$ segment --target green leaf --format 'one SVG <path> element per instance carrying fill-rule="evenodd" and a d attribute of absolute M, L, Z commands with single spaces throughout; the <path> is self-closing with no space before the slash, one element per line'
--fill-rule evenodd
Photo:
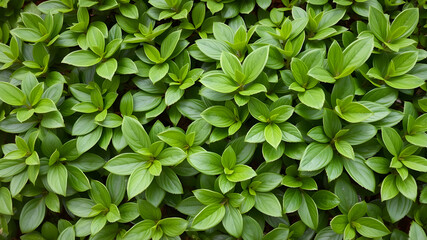
<path fill-rule="evenodd" d="M 86 40 L 90 49 L 100 57 L 102 57 L 104 53 L 105 46 L 105 42 L 104 37 L 101 31 L 96 27 L 90 27 L 86 35 Z"/>
<path fill-rule="evenodd" d="M 64 240 L 75 239 L 75 230 L 73 226 L 69 226 L 71 227 L 67 227 L 65 230 L 64 229 L 58 237 L 58 240 Z"/>
<path fill-rule="evenodd" d="M 129 58 L 120 58 L 118 62 L 117 73 L 122 74 L 134 74 L 138 73 L 138 69 L 134 61 L 133 61 Z"/>
<path fill-rule="evenodd" d="M 84 198 L 74 198 L 68 201 L 67 201 L 66 205 L 69 211 L 75 215 L 79 217 L 85 218 L 89 217 L 93 217 L 93 215 L 91 213 L 91 208 L 95 206 L 95 204 L 92 200 Z"/>
<path fill-rule="evenodd" d="M 184 90 L 180 88 L 177 86 L 170 86 L 166 92 L 165 95 L 165 103 L 169 106 L 175 103 L 182 98 L 183 94 L 184 94 Z"/>
<path fill-rule="evenodd" d="M 267 124 L 263 123 L 257 123 L 250 129 L 246 135 L 245 140 L 247 142 L 251 143 L 255 143 L 264 142 L 265 140 L 264 129 L 266 128 Z"/>
<path fill-rule="evenodd" d="M 126 115 L 123 119 L 122 129 L 123 135 L 130 147 L 135 151 L 137 151 L 143 148 L 148 148 L 151 144 L 150 138 L 149 137 L 147 133 L 139 121 L 131 117 L 127 116 Z"/>
<path fill-rule="evenodd" d="M 370 238 L 376 238 L 385 236 L 389 234 L 390 234 L 390 232 L 384 224 L 380 221 L 374 218 L 368 217 L 364 217 L 357 219 L 355 222 L 355 227 L 358 233 L 359 233 L 363 236 Z"/>
<path fill-rule="evenodd" d="M 141 167 L 137 167 L 132 173 L 129 178 L 127 186 L 127 190 L 128 198 L 130 199 L 143 192 L 151 183 L 154 177 L 154 176 L 149 173 L 148 169 L 143 168 Z"/>
<path fill-rule="evenodd" d="M 42 222 L 45 216 L 45 205 L 44 198 L 38 198 L 28 201 L 23 207 L 19 217 L 19 224 L 20 228 L 23 233 L 28 233 L 34 231 Z"/>
<path fill-rule="evenodd" d="M 344 159 L 344 167 L 351 177 L 354 180 L 361 186 L 373 192 L 375 191 L 375 189 L 376 183 L 374 174 L 371 169 L 367 166 L 361 156 L 356 155 L 356 158 L 353 160 Z"/>
<path fill-rule="evenodd" d="M 409 51 L 400 54 L 394 57 L 393 58 L 390 63 L 388 69 L 390 69 L 391 62 L 394 67 L 392 71 L 388 73 L 388 76 L 391 77 L 399 76 L 405 74 L 413 68 L 417 61 L 418 57 L 418 53 L 413 51 Z"/>
<path fill-rule="evenodd" d="M 410 135 L 406 135 L 405 137 L 408 142 L 414 145 L 421 147 L 427 147 L 427 134 L 425 133 L 416 133 L 418 134 Z"/>
<path fill-rule="evenodd" d="M 236 117 L 232 111 L 228 108 L 223 106 L 212 106 L 204 111 L 200 114 L 203 119 L 204 119 L 210 124 L 216 127 L 222 127 L 222 128 L 231 126 L 232 124 L 236 122 Z"/>
<path fill-rule="evenodd" d="M 211 204 L 202 209 L 195 217 L 192 223 L 192 228 L 201 231 L 201 230 L 205 230 L 215 226 L 223 220 L 226 211 L 224 205 L 220 204 Z"/>
<path fill-rule="evenodd" d="M 427 159 L 423 157 L 415 155 L 411 155 L 411 156 L 404 157 L 401 161 L 405 166 L 411 169 L 421 172 L 427 172 Z"/>
<path fill-rule="evenodd" d="M 224 72 L 232 78 L 233 78 L 236 76 L 236 72 L 238 71 L 243 72 L 242 67 L 238 58 L 234 55 L 228 52 L 224 52 L 226 51 L 222 52 L 220 60 L 221 67 Z"/>
<path fill-rule="evenodd" d="M 369 26 L 370 29 L 378 39 L 385 42 L 389 34 L 390 29 L 389 25 L 389 21 L 387 17 L 378 9 L 374 7 L 370 7 L 369 10 L 369 18 L 368 16 L 369 24 L 368 22 Z"/>
<path fill-rule="evenodd" d="M 187 156 L 187 155 L 182 149 L 175 147 L 170 147 L 172 148 L 167 148 L 165 149 L 156 157 L 159 162 L 163 165 L 161 166 L 172 166 L 177 165 L 183 161 Z"/>
<path fill-rule="evenodd" d="M 319 170 L 327 166 L 332 159 L 333 155 L 333 151 L 332 147 L 328 144 L 322 144 L 314 142 L 309 144 L 305 150 L 300 163 L 299 168 L 300 171 L 314 171 Z"/>
<path fill-rule="evenodd" d="M 232 172 L 236 165 L 236 155 L 231 145 L 224 150 L 224 151 L 221 157 L 221 163 L 224 168 L 228 169 L 226 174 L 231 174 L 230 170 Z"/>
<path fill-rule="evenodd" d="M 13 215 L 12 200 L 11 195 L 9 189 L 5 187 L 1 187 L 0 190 L 0 214 L 9 215 Z"/>
<path fill-rule="evenodd" d="M 25 104 L 25 100 L 26 98 L 24 93 L 18 88 L 11 84 L 7 82 L 0 82 L 0 100 L 10 105 L 16 106 L 20 106 Z"/>
<path fill-rule="evenodd" d="M 163 141 L 171 146 L 175 147 L 184 148 L 186 145 L 187 144 L 186 135 L 182 132 L 178 130 L 174 129 L 169 129 L 165 131 L 158 134 L 158 137 Z"/>
<path fill-rule="evenodd" d="M 316 204 L 312 198 L 307 194 L 303 192 L 302 196 L 303 196 L 301 205 L 299 209 L 298 208 L 298 213 L 302 221 L 309 227 L 316 230 L 319 222 L 319 216 Z"/>
<path fill-rule="evenodd" d="M 156 179 L 157 184 L 164 190 L 167 192 L 174 194 L 183 194 L 183 188 L 179 178 L 173 170 L 169 168 L 163 168 L 161 173 Z"/>
<path fill-rule="evenodd" d="M 181 34 L 181 30 L 179 30 L 171 33 L 164 39 L 161 45 L 161 47 L 160 54 L 163 59 L 167 59 L 171 56 L 174 51 L 179 40 Z"/>
<path fill-rule="evenodd" d="M 161 212 L 159 208 L 154 207 L 151 203 L 146 200 L 139 199 L 137 202 L 138 211 L 140 216 L 144 219 L 149 219 L 154 220 L 156 221 L 161 219 Z"/>
<path fill-rule="evenodd" d="M 262 148 L 262 153 L 264 158 L 266 162 L 271 162 L 276 160 L 283 156 L 284 151 L 285 149 L 285 145 L 283 144 L 279 144 L 278 148 L 276 149 L 269 144 L 267 143 L 263 143 Z M 283 132 L 282 133 L 283 135 Z"/>
<path fill-rule="evenodd" d="M 66 196 L 67 180 L 68 172 L 66 168 L 63 164 L 59 163 L 58 163 L 49 167 L 49 169 L 47 173 L 47 180 L 49 185 L 55 193 L 65 196 Z"/>
<path fill-rule="evenodd" d="M 226 175 L 227 179 L 232 182 L 242 182 L 246 180 L 250 179 L 256 176 L 256 172 L 250 167 L 245 165 L 237 165 L 232 169 L 233 171 L 233 173 Z"/>
<path fill-rule="evenodd" d="M 302 103 L 312 108 L 319 109 L 321 109 L 323 107 L 325 99 L 325 95 L 322 89 L 318 87 L 316 87 L 311 89 L 304 91 L 306 92 L 298 93 L 298 97 Z"/>
<path fill-rule="evenodd" d="M 263 235 L 263 231 L 257 221 L 251 217 L 246 215 L 243 215 L 243 231 L 242 235 L 243 239 L 252 239 L 250 238 L 257 239 L 262 239 Z"/>
<path fill-rule="evenodd" d="M 404 181 L 400 176 L 396 176 L 396 186 L 400 193 L 404 195 L 406 197 L 414 201 L 416 200 L 417 194 L 417 184 L 415 179 L 412 175 L 408 175 L 408 176 Z"/>
<path fill-rule="evenodd" d="M 348 213 L 348 217 L 347 215 L 349 221 L 353 221 L 358 219 L 366 215 L 368 209 L 365 201 L 360 201 L 362 202 L 358 202 L 352 206 Z"/>
<path fill-rule="evenodd" d="M 282 138 L 282 134 L 281 130 L 278 126 L 277 124 L 272 123 L 267 125 L 266 126 L 264 129 L 264 135 L 267 142 L 272 146 L 277 149 L 277 148 L 281 142 Z"/>
<path fill-rule="evenodd" d="M 330 225 L 331 227 L 336 233 L 343 234 L 348 223 L 348 221 L 347 216 L 343 215 L 337 215 L 331 220 Z"/>
<path fill-rule="evenodd" d="M 422 79 L 414 75 L 406 74 L 401 76 L 390 78 L 389 80 L 385 80 L 384 82 L 391 87 L 397 89 L 413 89 L 419 87 L 424 84 L 425 80 Z"/>
<path fill-rule="evenodd" d="M 294 111 L 293 107 L 287 105 L 283 105 L 275 108 L 270 112 L 270 120 L 274 122 L 275 123 L 282 123 L 289 119 L 292 115 Z"/>
<path fill-rule="evenodd" d="M 279 201 L 276 196 L 272 193 L 257 193 L 255 197 L 255 208 L 261 212 L 269 216 L 276 217 L 281 217 L 282 215 L 282 208 Z"/>
<path fill-rule="evenodd" d="M 334 138 L 336 134 L 342 127 L 342 125 L 339 118 L 338 117 L 332 110 L 328 109 L 324 109 L 323 112 L 323 128 L 326 135 L 330 138 Z"/>
<path fill-rule="evenodd" d="M 142 165 L 142 162 L 141 155 L 136 153 L 124 153 L 119 155 L 118 155 L 109 160 L 105 165 L 104 168 L 110 172 L 119 175 L 130 175 L 138 166 Z"/>
<path fill-rule="evenodd" d="M 400 136 L 397 131 L 392 128 L 388 127 L 384 127 L 381 129 L 382 135 L 382 139 L 388 151 L 395 156 L 398 156 L 402 150 L 403 142 Z"/>
<path fill-rule="evenodd" d="M 221 60 L 220 59 L 222 52 L 230 52 L 230 47 L 226 44 L 217 40 L 211 39 L 198 39 L 200 40 L 196 40 L 197 47 L 201 50 L 200 51 L 210 58 L 217 60 Z"/>
<path fill-rule="evenodd" d="M 262 122 L 266 122 L 270 115 L 270 112 L 267 106 L 262 102 L 256 98 L 251 98 L 248 105 L 249 111 L 253 117 Z"/>
<path fill-rule="evenodd" d="M 164 62 L 164 59 L 161 58 L 160 53 L 154 46 L 148 44 L 144 44 L 143 46 L 144 48 L 144 52 L 148 59 L 155 63 L 159 64 Z"/>
<path fill-rule="evenodd" d="M 340 46 L 337 41 L 333 41 L 333 42 L 330 47 L 328 53 L 328 57 L 327 59 L 329 68 L 335 77 L 340 75 L 339 74 L 342 72 L 344 66 L 343 65 L 343 58 L 344 58 L 342 50 Z M 315 69 L 316 68 L 312 69 L 315 70 Z"/>
<path fill-rule="evenodd" d="M 153 220 L 144 220 L 136 224 L 130 229 L 127 231 L 123 238 L 125 240 L 140 240 L 138 239 L 145 240 L 150 240 L 153 233 L 153 226 L 157 225 L 156 224 Z"/>
<path fill-rule="evenodd" d="M 411 210 L 413 203 L 410 199 L 407 198 L 400 194 L 399 195 L 390 200 L 389 199 L 386 203 L 387 212 L 389 213 L 389 214 L 393 224 L 394 223 L 400 220 L 407 215 L 410 210 Z"/>
<path fill-rule="evenodd" d="M 198 189 L 193 191 L 194 196 L 196 197 L 198 201 L 205 205 L 215 204 L 219 204 L 224 198 L 225 197 L 221 194 L 217 192 L 207 189 Z"/>
<path fill-rule="evenodd" d="M 354 123 L 361 122 L 371 117 L 372 113 L 370 110 L 361 104 L 356 102 L 350 102 L 350 103 L 343 105 L 338 104 L 335 108 L 336 113 L 343 119 L 351 123 Z"/>
<path fill-rule="evenodd" d="M 226 206 L 225 204 L 225 214 L 224 218 L 222 222 L 224 227 L 228 233 L 234 237 L 239 238 L 243 233 L 244 222 L 243 221 L 242 215 L 239 210 L 227 204 Z"/>
<path fill-rule="evenodd" d="M 419 10 L 416 8 L 408 8 L 398 14 L 391 25 L 390 30 L 390 32 L 393 37 L 393 39 L 399 39 L 409 37 L 415 29 L 418 23 L 419 17 Z M 404 30 L 402 32 L 402 26 Z"/>
<path fill-rule="evenodd" d="M 208 88 L 217 92 L 224 93 L 231 93 L 238 89 L 239 87 L 236 82 L 235 82 L 230 78 L 224 74 L 220 72 L 213 71 L 205 74 L 203 76 L 200 80 L 201 83 Z"/>
<path fill-rule="evenodd" d="M 288 188 L 285 192 L 284 196 L 283 197 L 283 208 L 285 213 L 289 213 L 297 211 L 300 207 L 302 202 L 302 194 L 299 189 Z"/>
<path fill-rule="evenodd" d="M 389 174 L 391 175 L 386 176 L 381 185 L 381 200 L 383 201 L 391 199 L 395 197 L 399 192 L 399 190 L 396 185 L 396 177 L 397 176 Z"/>
<path fill-rule="evenodd" d="M 85 152 L 92 148 L 99 140 L 101 138 L 102 132 L 102 127 L 97 127 L 95 130 L 83 136 L 80 136 L 77 138 L 76 147 L 77 150 L 80 154 Z"/>
<path fill-rule="evenodd" d="M 335 83 L 335 79 L 332 76 L 328 71 L 324 69 L 319 67 L 314 67 L 316 68 L 311 68 L 308 73 L 309 76 L 321 82 L 330 83 Z"/>
<path fill-rule="evenodd" d="M 389 166 L 391 161 L 383 157 L 372 157 L 367 160 L 366 163 L 371 169 L 378 173 L 383 174 L 387 174 L 390 170 Z"/>
<path fill-rule="evenodd" d="M 345 126 L 343 130 L 346 131 L 343 136 L 339 136 L 339 139 L 347 142 L 351 144 L 352 145 L 359 145 L 366 142 L 371 139 L 376 135 L 377 131 L 377 129 L 372 125 L 364 123 L 359 123 L 355 124 L 350 124 L 346 126 Z M 362 132 L 365 134 L 360 134 L 360 132 Z"/>
<path fill-rule="evenodd" d="M 31 28 L 16 28 L 11 31 L 12 34 L 25 41 L 32 42 L 36 42 L 44 36 L 39 32 Z"/>
<path fill-rule="evenodd" d="M 337 195 L 336 195 L 329 191 L 325 190 L 320 190 L 316 192 L 315 192 L 312 197 L 316 204 L 317 208 L 321 209 L 322 210 L 329 210 L 334 208 L 340 204 L 340 200 Z"/>
<path fill-rule="evenodd" d="M 138 19 L 139 15 L 138 9 L 136 5 L 130 4 L 120 4 L 119 7 L 120 12 L 124 15 L 123 16 L 133 19 Z"/>
<path fill-rule="evenodd" d="M 117 69 L 118 65 L 117 60 L 113 58 L 111 58 L 104 62 L 99 65 L 96 69 L 97 74 L 100 76 L 109 80 L 113 80 L 112 79 Z"/>
<path fill-rule="evenodd" d="M 107 208 L 111 203 L 111 197 L 108 190 L 104 184 L 96 180 L 91 180 L 91 188 L 89 194 L 90 197 L 95 203 L 100 204 Z"/>
<path fill-rule="evenodd" d="M 210 175 L 217 175 L 223 173 L 223 167 L 221 163 L 221 158 L 218 154 L 211 152 L 200 152 L 192 154 L 191 154 L 188 159 L 189 164 L 199 171 L 205 174 Z"/>
<path fill-rule="evenodd" d="M 205 18 L 205 16 L 206 8 L 204 3 L 196 4 L 195 4 L 194 8 L 193 8 L 191 17 L 195 28 L 199 28 L 202 24 Z"/>
<path fill-rule="evenodd" d="M 417 222 L 413 221 L 412 220 L 411 226 L 409 232 L 409 238 L 410 240 L 423 239 L 427 238 L 425 231 L 423 229 Z"/>
<path fill-rule="evenodd" d="M 149 77 L 152 82 L 155 83 L 159 81 L 164 78 L 167 74 L 169 69 L 169 64 L 167 63 L 160 63 L 162 64 L 157 64 L 150 68 L 149 73 Z"/>
<path fill-rule="evenodd" d="M 92 66 L 100 62 L 102 60 L 99 56 L 88 50 L 79 50 L 72 52 L 65 56 L 62 62 L 67 64 L 79 67 L 87 67 Z"/>
<path fill-rule="evenodd" d="M 346 157 L 350 159 L 354 159 L 355 157 L 354 151 L 351 145 L 347 142 L 342 140 L 339 140 L 335 142 L 335 147 L 338 152 L 345 157 Z"/>
<path fill-rule="evenodd" d="M 165 235 L 172 237 L 179 236 L 186 230 L 188 223 L 187 221 L 181 218 L 173 217 L 171 218 L 169 218 L 161 219 L 158 223 L 161 227 Z"/>
<path fill-rule="evenodd" d="M 80 192 L 83 192 L 88 190 L 91 188 L 90 183 L 88 179 L 81 169 L 78 168 L 71 165 L 69 165 L 67 166 L 68 176 L 68 181 L 72 187 L 76 190 Z"/>
<path fill-rule="evenodd" d="M 247 77 L 246 78 L 244 82 L 246 84 L 251 82 L 255 80 L 263 70 L 266 63 L 267 63 L 269 51 L 269 46 L 265 46 L 257 49 L 248 55 L 245 59 L 242 66 L 243 70 L 243 74 Z"/>

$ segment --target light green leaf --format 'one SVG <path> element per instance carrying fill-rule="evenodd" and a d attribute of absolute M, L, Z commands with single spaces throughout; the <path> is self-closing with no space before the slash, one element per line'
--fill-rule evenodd
<path fill-rule="evenodd" d="M 38 198 L 28 201 L 24 206 L 20 214 L 19 220 L 19 224 L 20 228 L 23 233 L 27 233 L 31 232 L 37 228 L 42 222 L 45 216 L 45 203 L 43 198 Z"/>
<path fill-rule="evenodd" d="M 311 89 L 304 91 L 306 92 L 298 93 L 298 97 L 302 103 L 308 106 L 316 109 L 320 109 L 323 107 L 325 99 L 325 95 L 322 89 L 318 87 L 316 87 Z"/>
<path fill-rule="evenodd" d="M 376 183 L 374 174 L 371 169 L 367 166 L 361 156 L 357 155 L 356 154 L 356 158 L 353 160 L 345 159 L 344 162 L 344 166 L 346 170 L 353 179 L 354 180 L 361 186 L 373 192 L 375 191 L 375 189 Z"/>
<path fill-rule="evenodd" d="M 264 193 L 257 193 L 255 197 L 255 208 L 261 212 L 269 216 L 277 217 L 281 217 L 282 215 L 282 208 L 279 201 L 276 196 L 272 193 L 268 192 Z"/>
<path fill-rule="evenodd" d="M 96 69 L 97 74 L 100 76 L 109 80 L 113 80 L 112 79 L 117 69 L 118 65 L 117 60 L 113 58 L 111 58 L 104 62 L 99 65 Z"/>
<path fill-rule="evenodd" d="M 357 219 L 355 222 L 355 227 L 358 233 L 359 233 L 363 236 L 370 238 L 376 238 L 385 236 L 389 234 L 390 234 L 390 232 L 387 228 L 382 222 L 377 219 L 369 217 L 364 217 Z"/>
<path fill-rule="evenodd" d="M 223 106 L 213 106 L 207 109 L 201 113 L 201 117 L 207 121 L 210 124 L 216 127 L 220 127 L 222 128 L 231 126 L 232 124 L 236 122 L 236 117 L 232 111 L 228 108 Z"/>
<path fill-rule="evenodd" d="M 24 94 L 20 89 L 13 85 L 7 82 L 0 82 L 0 100 L 10 105 L 16 106 L 20 106 L 25 104 L 25 100 L 26 98 Z"/>
<path fill-rule="evenodd" d="M 205 230 L 215 226 L 223 220 L 226 211 L 224 205 L 220 204 L 211 204 L 202 209 L 195 217 L 192 223 L 192 228 L 198 230 Z"/>
<path fill-rule="evenodd" d="M 242 66 L 244 75 L 246 76 L 246 78 L 244 82 L 245 84 L 249 83 L 253 81 L 257 78 L 264 68 L 265 64 L 267 63 L 269 51 L 269 46 L 265 46 L 257 49 L 248 55 L 245 59 Z"/>
<path fill-rule="evenodd" d="M 88 50 L 79 50 L 72 52 L 65 56 L 62 62 L 67 64 L 79 67 L 87 67 L 92 66 L 100 62 L 102 60 L 99 56 Z"/>
<path fill-rule="evenodd" d="M 202 173 L 209 175 L 217 175 L 222 173 L 223 171 L 223 167 L 221 163 L 221 158 L 218 154 L 211 152 L 200 152 L 192 154 L 191 154 L 188 159 L 189 164 L 192 166 Z"/>
<path fill-rule="evenodd" d="M 137 167 L 132 173 L 129 178 L 127 186 L 127 190 L 128 198 L 130 199 L 143 192 L 151 183 L 154 177 L 154 176 L 149 173 L 148 169 L 143 168 L 141 167 Z"/>
<path fill-rule="evenodd" d="M 5 187 L 1 187 L 0 190 L 0 214 L 9 215 L 13 215 L 12 200 L 11 195 L 9 189 Z"/>
<path fill-rule="evenodd" d="M 63 164 L 59 163 L 57 163 L 49 167 L 49 169 L 47 173 L 47 180 L 49 185 L 55 193 L 59 194 L 63 196 L 66 196 L 67 181 L 68 172 L 66 168 Z"/>
<path fill-rule="evenodd" d="M 227 179 L 232 182 L 242 182 L 246 180 L 250 179 L 256 176 L 256 172 L 250 167 L 245 165 L 237 165 L 232 169 L 233 171 L 233 173 L 226 175 Z"/>
<path fill-rule="evenodd" d="M 135 151 L 137 151 L 143 148 L 148 148 L 151 144 L 150 138 L 149 137 L 145 130 L 139 121 L 131 117 L 127 116 L 125 116 L 123 120 L 122 129 L 123 135 L 130 147 Z"/>
<path fill-rule="evenodd" d="M 227 204 L 225 207 L 226 212 L 223 220 L 222 223 L 227 232 L 234 237 L 238 238 L 242 235 L 243 231 L 243 227 L 244 227 L 242 215 L 239 210 Z"/>
<path fill-rule="evenodd" d="M 277 124 L 272 123 L 267 125 L 266 126 L 264 130 L 264 135 L 267 142 L 275 148 L 277 148 L 281 142 L 282 138 L 282 132 L 280 128 L 279 128 Z"/>
<path fill-rule="evenodd" d="M 333 155 L 333 151 L 332 147 L 328 144 L 322 144 L 315 142 L 309 144 L 305 150 L 300 163 L 299 168 L 300 171 L 315 171 L 327 166 L 332 159 Z"/>
<path fill-rule="evenodd" d="M 301 205 L 299 209 L 298 208 L 298 213 L 302 221 L 309 227 L 313 229 L 317 229 L 318 224 L 319 220 L 319 216 L 318 212 L 317 207 L 314 201 L 308 194 L 304 193 L 303 192 L 303 197 Z"/>
<path fill-rule="evenodd" d="M 382 139 L 388 151 L 395 156 L 398 156 L 402 150 L 403 142 L 400 136 L 397 131 L 392 128 L 388 127 L 384 127 L 381 129 L 382 135 Z"/>

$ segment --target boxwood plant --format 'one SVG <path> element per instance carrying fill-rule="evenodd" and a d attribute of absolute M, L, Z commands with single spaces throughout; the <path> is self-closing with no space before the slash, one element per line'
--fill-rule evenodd
<path fill-rule="evenodd" d="M 47 240 L 61 239 L 124 240 L 221 239 L 264 240 L 336 240 L 346 239 L 425 240 L 427 227 L 427 1 L 421 0 L 108 0 L 0 0 L 0 239 Z"/>

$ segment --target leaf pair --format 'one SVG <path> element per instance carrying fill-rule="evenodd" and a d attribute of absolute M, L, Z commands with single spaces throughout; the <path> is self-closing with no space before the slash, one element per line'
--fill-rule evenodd
<path fill-rule="evenodd" d="M 419 15 L 418 9 L 414 8 L 410 8 L 406 9 L 398 14 L 391 25 L 390 24 L 388 16 L 383 13 L 375 7 L 370 7 L 368 20 L 369 20 L 368 26 L 377 39 L 381 42 L 375 45 L 378 49 L 384 49 L 383 45 L 392 50 L 393 51 L 398 52 L 402 48 L 406 47 L 414 43 L 414 40 L 406 38 L 410 36 L 415 29 L 418 23 Z"/>
<path fill-rule="evenodd" d="M 391 233 L 382 221 L 371 217 L 363 217 L 367 212 L 367 205 L 364 201 L 358 203 L 354 205 L 346 215 L 339 215 L 335 217 L 331 220 L 331 226 L 334 231 L 340 234 L 344 234 L 344 239 L 352 239 L 356 237 L 356 231 L 363 236 L 369 238 L 373 238 L 382 237 Z"/>

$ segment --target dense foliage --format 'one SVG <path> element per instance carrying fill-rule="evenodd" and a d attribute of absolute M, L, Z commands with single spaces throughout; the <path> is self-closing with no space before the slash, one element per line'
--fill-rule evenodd
<path fill-rule="evenodd" d="M 218 239 L 271 240 L 300 239 L 400 239 L 427 240 L 427 113 L 427 4 L 425 0 L 306 0 L 52 0 L 44 1 L 0 0 L 0 239 L 101 239 Z"/>

